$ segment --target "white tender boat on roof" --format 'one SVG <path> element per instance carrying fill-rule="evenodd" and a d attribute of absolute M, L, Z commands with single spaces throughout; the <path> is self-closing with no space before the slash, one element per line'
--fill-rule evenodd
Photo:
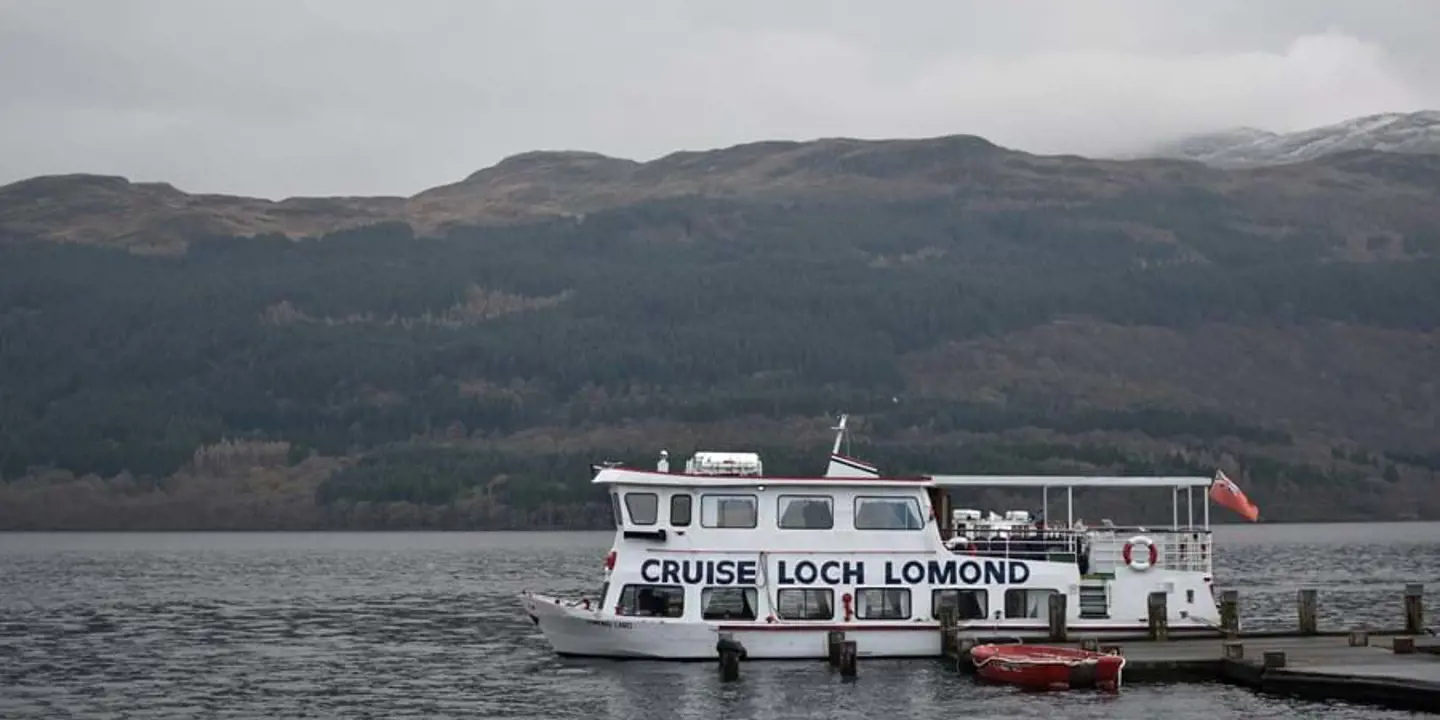
<path fill-rule="evenodd" d="M 731 633 L 752 659 L 826 657 L 828 631 L 843 630 L 864 656 L 934 656 L 940 653 L 940 608 L 956 607 L 962 631 L 981 637 L 1045 638 L 1050 594 L 1065 593 L 1070 632 L 1100 637 L 1145 633 L 1150 593 L 1166 593 L 1170 634 L 1214 633 L 1220 622 L 1213 592 L 1209 498 L 1202 496 L 1203 522 L 1196 526 L 1190 502 L 1182 525 L 1179 499 L 1216 481 L 1205 477 L 929 476 L 886 479 L 871 465 L 839 454 L 846 427 L 842 416 L 826 475 L 819 477 L 769 477 L 755 453 L 695 453 L 682 473 L 670 472 L 664 454 L 655 471 L 596 465 L 593 483 L 608 487 L 618 527 L 612 548 L 604 559 L 604 582 L 594 596 L 566 599 L 525 591 L 521 603 L 558 654 L 575 656 L 714 659 L 719 633 Z M 1048 527 L 1010 515 L 986 532 L 984 518 L 973 517 L 970 535 L 956 535 L 948 490 L 984 486 L 1039 489 L 1065 492 L 1067 515 L 1064 527 Z M 1073 488 L 1174 488 L 1172 528 L 1079 527 L 1073 520 Z"/>

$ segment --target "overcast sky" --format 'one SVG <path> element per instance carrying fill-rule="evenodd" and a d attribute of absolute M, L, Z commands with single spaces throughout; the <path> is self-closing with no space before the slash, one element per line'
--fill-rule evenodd
<path fill-rule="evenodd" d="M 42 173 L 91 172 L 170 182 L 187 191 L 257 195 L 412 194 L 530 149 L 584 149 L 645 161 L 679 149 L 704 149 L 757 140 L 850 136 L 880 138 L 970 133 L 1031 152 L 1115 153 L 1185 132 L 1249 125 L 1275 130 L 1299 129 L 1375 112 L 1440 108 L 1440 0 L 993 0 L 513 0 L 0 0 L 0 184 Z"/>

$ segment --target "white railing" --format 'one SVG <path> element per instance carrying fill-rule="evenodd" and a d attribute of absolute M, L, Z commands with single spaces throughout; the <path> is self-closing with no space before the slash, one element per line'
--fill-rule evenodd
<path fill-rule="evenodd" d="M 956 552 L 978 556 L 1025 560 L 1075 561 L 1085 574 L 1112 573 L 1125 565 L 1125 547 L 1131 545 L 1132 562 L 1147 563 L 1151 552 L 1140 537 L 1148 540 L 1155 549 L 1155 568 L 1182 571 L 1211 572 L 1213 561 L 1211 532 L 1200 529 L 1182 530 L 1108 527 L 1081 530 L 1051 530 L 1010 532 L 1007 537 L 971 538 L 968 543 L 954 548 Z"/>

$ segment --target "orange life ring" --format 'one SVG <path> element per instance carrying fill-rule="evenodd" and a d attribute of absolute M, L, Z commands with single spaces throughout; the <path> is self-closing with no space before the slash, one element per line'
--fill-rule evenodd
<path fill-rule="evenodd" d="M 1126 565 L 1133 570 L 1143 572 L 1155 566 L 1158 562 L 1158 550 L 1154 543 L 1146 536 L 1135 536 L 1130 539 L 1123 548 L 1122 557 Z M 1143 559 L 1136 557 L 1133 550 L 1136 545 L 1143 545 L 1148 551 L 1147 558 Z"/>

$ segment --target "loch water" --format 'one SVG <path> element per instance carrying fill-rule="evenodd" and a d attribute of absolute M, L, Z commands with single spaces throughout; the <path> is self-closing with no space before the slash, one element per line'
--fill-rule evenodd
<path fill-rule="evenodd" d="M 929 660 L 862 660 L 857 681 L 843 681 L 820 662 L 756 662 L 743 665 L 741 682 L 721 685 L 712 663 L 570 660 L 555 657 L 515 600 L 520 590 L 594 591 L 611 533 L 0 533 L 0 719 L 79 718 L 630 718 L 682 719 L 755 718 L 1093 718 L 1365 718 L 1411 717 L 1373 708 L 1280 699 L 1217 684 L 1133 685 L 1118 693 L 1032 693 L 976 684 Z M 1428 595 L 1440 594 L 1440 523 L 1221 526 L 1216 529 L 1217 586 L 1239 589 L 1247 628 L 1293 626 L 1295 593 L 1299 587 L 1319 588 L 1321 627 L 1396 626 L 1401 622 L 1401 590 L 1406 583 L 1425 582 Z M 1427 598 L 1427 618 L 1440 608 Z"/>

